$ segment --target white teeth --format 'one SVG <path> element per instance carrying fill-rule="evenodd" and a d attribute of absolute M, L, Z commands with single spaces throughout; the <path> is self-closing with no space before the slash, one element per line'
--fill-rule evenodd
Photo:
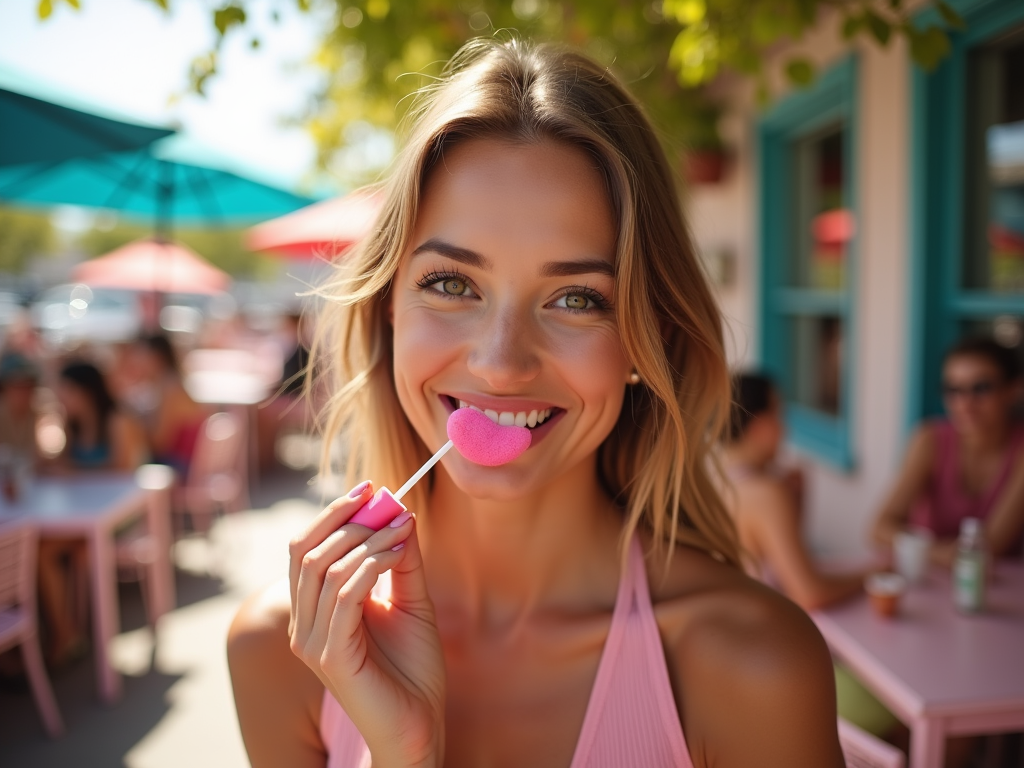
<path fill-rule="evenodd" d="M 468 405 L 465 401 L 459 400 L 459 409 L 463 409 L 468 407 Z"/>
<path fill-rule="evenodd" d="M 531 428 L 536 426 L 538 422 L 538 414 L 537 410 L 532 410 L 528 415 L 526 421 L 526 426 Z"/>
<path fill-rule="evenodd" d="M 515 422 L 515 414 L 511 412 L 500 412 L 498 420 L 498 424 L 502 426 L 513 426 Z"/>
<path fill-rule="evenodd" d="M 538 412 L 537 421 L 538 425 L 544 422 L 546 418 L 547 410 L 542 410 Z"/>
<path fill-rule="evenodd" d="M 482 412 L 482 409 L 474 405 L 470 405 L 470 408 L 479 412 Z"/>
<path fill-rule="evenodd" d="M 491 420 L 495 423 L 498 423 L 499 415 L 496 411 L 488 409 L 489 410 L 484 410 L 485 415 Z"/>
<path fill-rule="evenodd" d="M 527 414 L 524 412 L 518 412 L 515 416 L 514 422 L 515 426 L 520 427 L 526 427 L 527 423 Z"/>
<path fill-rule="evenodd" d="M 493 422 L 502 426 L 535 427 L 547 420 L 551 414 L 551 409 L 536 410 L 515 412 L 500 412 L 489 409 L 483 409 L 458 398 L 458 409 L 470 408 L 483 413 Z"/>

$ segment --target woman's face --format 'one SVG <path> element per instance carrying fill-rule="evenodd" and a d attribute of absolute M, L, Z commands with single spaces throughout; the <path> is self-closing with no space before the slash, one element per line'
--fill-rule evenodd
<path fill-rule="evenodd" d="M 61 378 L 56 389 L 57 396 L 68 417 L 79 418 L 93 411 L 93 404 L 86 390 L 69 380 Z"/>
<path fill-rule="evenodd" d="M 983 437 L 1000 431 L 1006 425 L 1013 404 L 1015 392 L 1013 386 L 1005 380 L 997 365 L 982 355 L 966 354 L 950 357 L 944 364 L 942 381 L 945 407 L 950 420 L 956 430 L 961 434 L 974 437 Z"/>
<path fill-rule="evenodd" d="M 463 402 L 520 422 L 538 420 L 530 449 L 511 464 L 492 469 L 476 466 L 453 451 L 442 462 L 458 487 L 476 498 L 512 499 L 540 488 L 583 461 L 591 459 L 619 417 L 630 367 L 623 352 L 613 306 L 615 300 L 613 270 L 617 234 L 602 175 L 586 152 L 547 140 L 527 145 L 477 138 L 449 150 L 427 179 L 411 244 L 393 281 L 390 310 L 394 333 L 394 370 L 398 397 L 415 430 L 433 451 L 445 443 L 447 416 Z"/>

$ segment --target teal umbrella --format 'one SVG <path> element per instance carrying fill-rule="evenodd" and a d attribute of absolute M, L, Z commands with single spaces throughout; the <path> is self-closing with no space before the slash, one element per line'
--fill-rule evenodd
<path fill-rule="evenodd" d="M 169 129 L 116 118 L 107 110 L 84 104 L 80 98 L 64 93 L 53 87 L 33 80 L 28 76 L 0 67 L 0 167 L 32 163 L 54 163 L 77 157 L 92 156 L 107 152 L 136 150 L 175 132 Z"/>
<path fill-rule="evenodd" d="M 67 204 L 112 210 L 129 217 L 154 220 L 158 239 L 169 239 L 172 224 L 210 225 L 238 225 L 281 215 L 312 203 L 313 199 L 292 193 L 270 182 L 258 179 L 253 171 L 227 162 L 220 156 L 182 135 L 175 135 L 157 142 L 142 150 L 74 159 L 56 164 L 37 163 L 0 169 L 0 201 L 29 206 Z"/>

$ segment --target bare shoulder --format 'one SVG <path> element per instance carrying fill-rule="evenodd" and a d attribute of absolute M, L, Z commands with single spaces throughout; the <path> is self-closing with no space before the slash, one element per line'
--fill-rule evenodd
<path fill-rule="evenodd" d="M 822 637 L 806 613 L 778 593 L 744 575 L 740 570 L 691 548 L 680 548 L 663 580 L 652 580 L 652 594 L 673 687 L 694 765 L 842 766 L 836 730 L 836 706 L 831 658 Z"/>
<path fill-rule="evenodd" d="M 295 766 L 323 766 L 324 748 L 319 735 L 319 719 L 324 687 L 312 671 L 290 651 L 288 638 L 289 598 L 287 582 L 279 582 L 249 597 L 240 608 L 231 625 L 228 637 L 228 658 L 237 711 L 244 741 L 253 767 L 289 764 Z"/>

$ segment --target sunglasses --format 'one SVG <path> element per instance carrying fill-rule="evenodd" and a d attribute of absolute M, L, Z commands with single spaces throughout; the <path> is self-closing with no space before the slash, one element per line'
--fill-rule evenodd
<path fill-rule="evenodd" d="M 985 397 L 992 394 L 997 389 L 997 383 L 990 380 L 981 380 L 968 385 L 959 386 L 951 384 L 944 383 L 942 387 L 943 398 L 954 399 L 961 397 L 967 397 L 972 399 Z"/>

